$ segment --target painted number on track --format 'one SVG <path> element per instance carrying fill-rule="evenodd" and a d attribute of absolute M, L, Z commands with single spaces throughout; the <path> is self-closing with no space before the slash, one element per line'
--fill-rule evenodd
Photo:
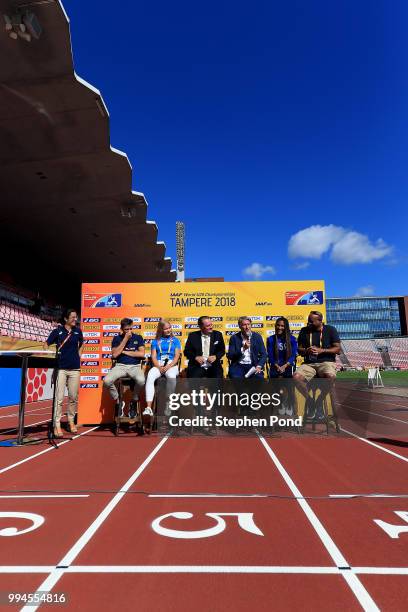
<path fill-rule="evenodd" d="M 19 529 L 15 527 L 9 527 L 0 529 L 0 536 L 11 537 L 25 534 L 30 532 L 38 528 L 43 524 L 45 520 L 43 516 L 37 514 L 24 512 L 12 512 L 0 512 L 0 519 L 22 519 L 30 521 L 31 525 L 24 529 Z"/>
<path fill-rule="evenodd" d="M 385 531 L 390 538 L 395 539 L 399 538 L 400 533 L 408 533 L 408 511 L 393 511 L 396 515 L 405 521 L 406 525 L 397 525 L 386 522 L 382 520 L 374 519 L 374 522 L 381 528 Z"/>
<path fill-rule="evenodd" d="M 161 516 L 155 519 L 152 523 L 153 530 L 158 534 L 166 537 L 182 539 L 193 539 L 206 538 L 216 536 L 223 532 L 226 528 L 226 523 L 222 516 L 232 516 L 237 517 L 239 526 L 244 530 L 252 534 L 262 536 L 264 535 L 254 522 L 253 513 L 208 513 L 204 514 L 217 522 L 209 528 L 195 531 L 190 531 L 180 530 L 163 527 L 161 523 L 168 518 L 173 518 L 182 520 L 191 519 L 194 515 L 189 512 L 173 512 Z"/>

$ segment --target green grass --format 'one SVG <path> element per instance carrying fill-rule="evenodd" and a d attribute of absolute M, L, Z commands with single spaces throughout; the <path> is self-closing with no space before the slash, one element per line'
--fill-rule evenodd
<path fill-rule="evenodd" d="M 385 386 L 408 386 L 408 371 L 381 371 L 380 373 Z M 337 377 L 338 380 L 361 380 L 366 382 L 368 376 L 367 371 L 346 371 L 342 372 L 338 372 Z"/>

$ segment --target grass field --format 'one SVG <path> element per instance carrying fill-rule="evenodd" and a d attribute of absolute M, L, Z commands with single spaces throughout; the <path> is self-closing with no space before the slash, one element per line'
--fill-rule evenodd
<path fill-rule="evenodd" d="M 385 386 L 408 386 L 408 371 L 380 371 L 383 382 Z M 367 384 L 367 371 L 346 371 L 342 372 L 338 372 L 337 377 L 338 380 L 359 380 L 363 381 Z"/>

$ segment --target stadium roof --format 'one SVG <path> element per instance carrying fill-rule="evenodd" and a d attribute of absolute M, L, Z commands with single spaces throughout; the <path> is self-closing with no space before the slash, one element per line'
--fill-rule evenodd
<path fill-rule="evenodd" d="M 155 222 L 146 220 L 147 203 L 143 194 L 132 191 L 132 169 L 126 154 L 110 146 L 109 114 L 99 91 L 76 75 L 74 71 L 68 18 L 59 0 L 0 0 L 0 56 L 4 59 L 0 64 L 0 156 L 1 222 L 2 240 L 9 248 L 11 266 L 15 265 L 21 282 L 23 267 L 30 267 L 30 280 L 40 283 L 40 275 L 53 268 L 63 271 L 72 282 L 125 281 L 174 281 L 175 277 L 170 258 L 165 257 L 165 244 L 157 241 L 158 230 Z M 3 14 L 9 15 L 18 8 L 33 11 L 42 29 L 40 37 L 29 42 L 21 38 L 11 39 L 4 26 Z"/>

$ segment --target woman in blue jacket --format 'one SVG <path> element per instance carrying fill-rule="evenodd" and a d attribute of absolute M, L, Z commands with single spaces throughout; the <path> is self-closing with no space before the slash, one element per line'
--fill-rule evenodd
<path fill-rule="evenodd" d="M 280 317 L 276 320 L 275 327 L 275 335 L 267 337 L 267 350 L 270 367 L 270 378 L 291 378 L 296 367 L 297 343 L 295 337 L 291 334 L 288 320 L 284 317 Z"/>
<path fill-rule="evenodd" d="M 267 338 L 267 350 L 270 367 L 270 378 L 291 378 L 296 367 L 297 343 L 295 337 L 291 334 L 288 320 L 284 317 L 280 317 L 276 320 L 275 327 L 275 335 Z M 279 415 L 293 415 L 295 403 L 294 391 L 291 385 L 285 385 L 280 391 L 282 399 L 281 405 L 278 410 Z"/>

